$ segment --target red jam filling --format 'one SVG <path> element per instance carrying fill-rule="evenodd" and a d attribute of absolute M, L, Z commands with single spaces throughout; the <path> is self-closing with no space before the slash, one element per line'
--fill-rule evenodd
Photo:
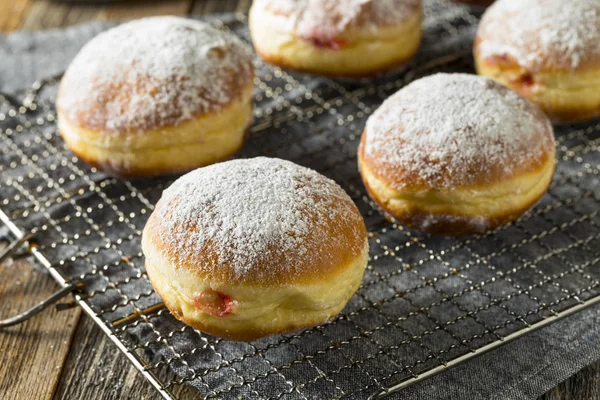
<path fill-rule="evenodd" d="M 315 47 L 329 49 L 338 50 L 348 44 L 348 42 L 341 39 L 333 39 L 315 38 L 311 38 L 310 40 L 311 42 Z"/>
<path fill-rule="evenodd" d="M 533 76 L 530 74 L 528 73 L 523 76 L 522 76 L 520 80 L 523 85 L 527 87 L 530 87 L 534 85 L 535 83 Z"/>
<path fill-rule="evenodd" d="M 491 56 L 490 56 L 485 59 L 485 62 L 492 65 L 497 65 L 497 66 L 510 68 L 514 66 L 515 62 L 513 59 L 506 54 L 499 54 Z"/>
<path fill-rule="evenodd" d="M 336 38 L 329 35 L 325 34 L 318 29 L 314 29 L 312 34 L 302 37 L 305 40 L 311 42 L 314 46 L 319 48 L 336 50 L 340 49 L 350 43 L 342 39 Z"/>
<path fill-rule="evenodd" d="M 231 297 L 221 292 L 210 289 L 202 292 L 194 293 L 193 297 L 194 305 L 199 309 L 215 317 L 223 317 L 233 312 L 233 304 L 234 302 Z"/>
<path fill-rule="evenodd" d="M 514 89 L 524 95 L 530 94 L 534 89 L 536 82 L 532 74 L 528 72 L 526 72 L 516 78 L 510 80 L 509 85 Z"/>

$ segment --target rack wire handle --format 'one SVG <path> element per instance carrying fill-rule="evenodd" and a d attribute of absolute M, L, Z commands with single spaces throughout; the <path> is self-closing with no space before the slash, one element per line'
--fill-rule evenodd
<path fill-rule="evenodd" d="M 83 283 L 79 281 L 73 281 L 36 305 L 32 307 L 24 312 L 12 317 L 6 319 L 0 320 L 0 329 L 16 325 L 29 319 L 42 311 L 64 297 L 83 286 Z M 9 255 L 34 236 L 30 233 L 12 242 L 0 255 L 0 263 L 9 256 Z"/>
<path fill-rule="evenodd" d="M 33 307 L 17 315 L 0 321 L 0 329 L 12 326 L 24 322 L 53 304 L 62 298 L 68 295 L 79 288 L 82 284 L 79 282 L 73 282 L 62 288 L 50 296 Z"/>
<path fill-rule="evenodd" d="M 0 263 L 2 263 L 12 252 L 34 236 L 34 235 L 35 234 L 31 233 L 26 235 L 21 238 L 14 241 L 7 246 L 5 250 L 0 253 Z"/>

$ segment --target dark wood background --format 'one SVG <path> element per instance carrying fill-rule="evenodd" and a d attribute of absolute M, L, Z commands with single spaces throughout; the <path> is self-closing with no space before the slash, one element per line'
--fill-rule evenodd
<path fill-rule="evenodd" d="M 131 399 L 135 398 L 158 399 L 158 394 L 92 321 L 78 307 L 59 312 L 51 309 L 18 326 L 0 331 L 0 399 Z M 165 14 L 180 15 L 203 15 L 216 12 L 247 11 L 251 0 L 169 0 L 159 1 L 127 0 L 104 3 L 84 4 L 80 1 L 63 2 L 43 0 L 0 0 L 0 32 L 9 32 L 17 30 L 36 30 L 66 26 L 93 20 L 112 20 Z M 0 318 L 4 318 L 32 306 L 58 289 L 50 277 L 32 268 L 31 260 L 24 259 L 0 264 Z M 585 369 L 547 393 L 541 399 L 547 400 L 570 399 L 600 399 L 600 362 Z"/>

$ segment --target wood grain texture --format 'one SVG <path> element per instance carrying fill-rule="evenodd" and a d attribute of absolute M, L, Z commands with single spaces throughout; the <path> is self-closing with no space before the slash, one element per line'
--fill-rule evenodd
<path fill-rule="evenodd" d="M 2 0 L 0 3 L 0 32 L 9 32 L 18 29 L 31 4 L 31 0 Z"/>
<path fill-rule="evenodd" d="M 600 361 L 594 364 L 585 368 L 575 375 L 548 392 L 538 400 L 593 400 L 600 399 Z"/>
<path fill-rule="evenodd" d="M 99 19 L 103 8 L 103 6 L 74 4 L 66 2 L 55 2 L 46 0 L 33 1 L 28 11 L 24 17 L 19 27 L 22 30 L 40 30 L 67 26 Z"/>
<path fill-rule="evenodd" d="M 0 331 L 0 399 L 122 399 L 137 398 L 157 400 L 161 397 L 91 319 L 77 308 L 59 312 L 50 309 L 21 325 Z M 20 29 L 35 30 L 67 26 L 94 20 L 125 19 L 164 14 L 184 15 L 188 13 L 198 16 L 212 13 L 233 12 L 247 12 L 252 0 L 173 0 L 155 1 L 131 0 L 118 4 L 89 4 L 58 2 L 47 0 L 0 0 L 0 32 Z M 0 317 L 11 315 L 32 305 L 58 288 L 45 273 L 33 270 L 29 261 L 22 260 L 10 265 L 0 265 Z M 538 400 L 565 400 L 600 399 L 600 362 L 583 370 L 544 395 Z M 181 394 L 183 398 L 194 398 L 194 392 L 183 389 Z"/>
<path fill-rule="evenodd" d="M 24 30 L 39 30 L 73 25 L 91 21 L 121 20 L 158 15 L 186 15 L 192 7 L 193 0 L 148 1 L 128 0 L 116 3 L 92 3 L 70 2 L 60 2 L 49 0 L 27 0 L 33 2 L 28 4 L 27 11 L 18 22 L 16 16 L 11 19 L 11 26 Z M 0 0 L 10 2 L 16 0 Z"/>
<path fill-rule="evenodd" d="M 19 325 L 0 330 L 0 399 L 46 399 L 51 397 L 57 386 L 72 342 L 73 334 L 80 318 L 81 310 L 76 308 L 58 312 L 51 308 L 39 315 Z M 33 306 L 57 290 L 58 286 L 45 272 L 33 270 L 30 260 L 21 260 L 13 262 L 6 262 L 0 266 L 0 319 L 15 315 Z"/>
<path fill-rule="evenodd" d="M 84 314 L 75 334 L 63 374 L 55 394 L 55 399 L 86 400 L 91 398 L 106 399 L 160 399 L 159 393 L 143 377 L 94 322 L 91 318 Z"/>
<path fill-rule="evenodd" d="M 244 13 L 248 11 L 251 4 L 251 0 L 231 0 L 209 1 L 196 0 L 191 9 L 191 15 L 205 15 L 217 13 L 234 12 L 240 12 Z"/>
<path fill-rule="evenodd" d="M 192 7 L 192 0 L 173 0 L 169 1 L 126 1 L 106 6 L 102 12 L 101 19 L 108 20 L 117 20 L 137 18 L 156 15 L 186 15 Z"/>

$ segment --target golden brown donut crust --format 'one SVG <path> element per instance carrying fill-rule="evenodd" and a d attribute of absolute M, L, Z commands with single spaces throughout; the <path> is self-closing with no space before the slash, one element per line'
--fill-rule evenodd
<path fill-rule="evenodd" d="M 98 168 L 111 175 L 124 177 L 155 176 L 183 172 L 226 159 L 236 153 L 241 147 L 252 119 L 252 105 L 251 98 L 253 86 L 250 82 L 245 89 L 241 99 L 218 111 L 214 111 L 173 126 L 167 126 L 157 129 L 144 131 L 143 135 L 132 135 L 128 137 L 90 130 L 74 125 L 59 113 L 58 118 L 58 128 L 61 135 L 73 153 L 93 167 Z"/>
<path fill-rule="evenodd" d="M 414 190 L 440 189 L 444 186 L 459 187 L 474 187 L 508 179 L 542 167 L 546 162 L 549 154 L 554 155 L 554 143 L 552 127 L 543 111 L 533 103 L 523 99 L 515 99 L 514 93 L 509 89 L 491 80 L 463 74 L 439 74 L 424 79 L 431 81 L 435 79 L 442 80 L 447 76 L 449 81 L 454 78 L 461 79 L 465 77 L 481 81 L 487 91 L 496 93 L 500 96 L 512 96 L 522 108 L 520 112 L 538 122 L 521 145 L 514 148 L 510 157 L 504 156 L 500 162 L 487 158 L 483 152 L 473 154 L 471 165 L 457 170 L 457 167 L 464 167 L 452 162 L 446 162 L 446 158 L 435 159 L 431 153 L 444 149 L 421 149 L 422 162 L 429 168 L 435 169 L 435 176 L 428 177 L 423 174 L 423 170 L 409 163 L 403 165 L 390 159 L 386 154 L 390 147 L 385 145 L 374 147 L 367 154 L 362 150 L 364 160 L 377 177 L 388 185 L 397 188 L 409 187 Z M 379 115 L 408 112 L 415 108 L 411 105 L 412 97 L 407 95 L 401 98 L 394 94 L 370 120 L 376 119 Z M 383 142 L 389 139 L 389 146 L 410 147 L 412 135 L 406 135 L 402 126 L 390 126 L 390 130 L 378 132 L 376 136 Z M 361 138 L 361 147 L 363 150 L 371 134 L 369 122 Z M 463 83 L 449 83 L 447 90 L 458 90 L 462 84 Z M 465 130 L 465 135 L 473 131 L 466 121 L 459 129 Z M 544 149 L 536 154 L 530 153 L 532 148 Z M 437 130 L 434 124 L 441 122 L 431 121 L 431 131 Z M 493 116 L 493 110 L 481 109 L 482 113 L 486 112 Z M 431 100 L 430 104 L 435 105 L 435 100 Z M 514 111 L 507 110 L 508 116 Z M 432 179 L 439 184 L 432 183 Z"/>
<path fill-rule="evenodd" d="M 95 88 L 103 94 L 99 96 L 91 95 L 83 100 L 85 107 L 79 107 L 75 114 L 68 111 L 70 105 L 64 100 L 77 84 L 71 82 L 67 74 L 60 83 L 57 105 L 59 112 L 69 116 L 69 120 L 86 129 L 100 131 L 105 129 L 110 120 L 110 116 L 103 112 L 109 100 L 119 108 L 125 110 L 128 104 L 132 104 L 132 84 L 124 79 L 114 81 L 109 85 Z M 130 126 L 126 125 L 119 129 L 118 133 L 124 134 L 133 132 L 137 133 L 175 124 L 183 119 L 183 111 L 177 107 L 175 97 L 166 103 L 162 103 L 156 111 L 156 115 L 150 115 Z M 223 107 L 240 100 L 245 87 L 253 78 L 253 74 L 237 73 L 248 69 L 240 67 L 239 68 L 223 67 L 223 90 L 229 94 L 231 100 L 226 104 L 211 104 L 184 119 L 190 119 L 211 113 L 217 112 Z M 141 77 L 135 85 L 145 89 L 145 95 L 152 96 L 153 91 L 157 91 L 156 86 L 168 86 L 177 91 L 184 91 L 181 81 L 175 77 L 159 83 L 154 83 L 150 77 Z M 125 70 L 123 76 L 127 76 L 129 71 Z M 132 111 L 122 111 L 127 113 Z"/>
<path fill-rule="evenodd" d="M 474 46 L 474 57 L 478 74 L 489 77 L 515 90 L 540 106 L 552 120 L 559 123 L 586 120 L 600 116 L 600 2 L 596 0 L 584 1 L 540 0 L 499 0 L 484 13 L 477 33 Z"/>
<path fill-rule="evenodd" d="M 200 243 L 193 239 L 207 228 L 193 223 L 186 225 L 183 234 L 180 229 L 182 217 L 176 213 L 190 199 L 176 191 L 160 200 L 145 226 L 144 234 L 160 253 L 166 255 L 177 268 L 187 270 L 195 275 L 214 282 L 241 282 L 254 285 L 307 284 L 320 281 L 325 276 L 335 275 L 363 253 L 366 235 L 366 229 L 361 215 L 353 202 L 341 188 L 323 176 L 310 174 L 306 175 L 303 169 L 298 169 L 298 187 L 308 185 L 322 188 L 333 185 L 338 189 L 308 191 L 310 199 L 302 203 L 298 218 L 308 227 L 304 233 L 289 233 L 303 246 L 295 246 L 282 252 L 282 244 L 278 241 L 269 244 L 259 253 L 253 255 L 249 253 L 244 261 L 245 270 L 241 276 L 234 263 L 223 262 L 222 251 L 228 251 L 224 244 L 209 240 Z M 275 159 L 256 158 L 250 162 L 261 163 L 268 180 L 271 160 L 276 160 L 275 169 L 279 165 L 294 170 L 298 167 L 291 163 Z M 243 168 L 244 160 L 228 161 Z M 175 247 L 173 240 L 174 236 L 180 239 Z M 220 168 L 223 163 L 206 168 Z M 309 204 L 320 204 L 317 210 Z M 202 168 L 189 174 L 202 173 Z"/>
<path fill-rule="evenodd" d="M 247 261 L 252 265 L 251 272 L 245 274 L 243 281 L 257 285 L 264 284 L 268 286 L 289 283 L 308 283 L 321 280 L 325 276 L 339 273 L 341 268 L 360 256 L 366 235 L 366 228 L 354 203 L 346 202 L 337 203 L 326 199 L 314 197 L 315 201 L 326 201 L 331 208 L 353 207 L 349 219 L 337 221 L 336 225 L 328 221 L 311 220 L 314 225 L 330 238 L 329 245 L 324 244 L 321 237 L 309 235 L 300 238 L 305 244 L 307 251 L 291 251 L 283 254 L 277 245 L 269 246 L 259 259 Z M 218 282 L 226 282 L 239 279 L 232 265 L 221 264 L 216 251 L 212 249 L 209 244 L 196 249 L 193 254 L 177 253 L 170 243 L 168 221 L 168 212 L 165 220 L 152 213 L 145 228 L 159 252 L 171 255 L 174 264 L 193 273 Z M 273 270 L 272 265 L 278 266 L 285 265 L 310 266 L 300 273 L 290 275 L 289 270 L 283 269 Z M 265 275 L 263 271 L 270 271 L 268 281 L 265 280 Z M 167 205 L 169 208 L 178 207 L 175 203 Z M 189 227 L 193 232 L 198 227 Z M 159 203 L 158 207 L 168 207 Z M 308 208 L 305 213 L 311 213 Z"/>
<path fill-rule="evenodd" d="M 524 163 L 513 163 L 508 165 L 500 165 L 486 162 L 489 160 L 482 159 L 480 164 L 466 171 L 463 176 L 457 178 L 454 171 L 441 165 L 438 173 L 435 180 L 444 181 L 461 180 L 463 187 L 475 187 L 479 185 L 484 185 L 511 178 L 530 171 L 542 168 L 548 160 L 548 155 L 554 155 L 550 150 L 541 157 L 533 157 Z M 401 165 L 389 162 L 383 155 L 373 152 L 369 155 L 364 156 L 364 148 L 367 135 L 363 132 L 361 139 L 359 152 L 365 161 L 375 173 L 377 177 L 391 187 L 409 187 L 414 190 L 427 190 L 432 188 L 431 183 L 413 169 L 405 168 Z M 547 140 L 547 132 L 540 131 L 533 134 L 535 140 L 542 142 Z M 534 111 L 543 121 L 547 116 L 536 106 Z M 429 165 L 436 165 L 437 161 L 431 160 Z M 505 173 L 507 169 L 511 171 L 509 174 Z M 524 155 L 526 150 L 522 149 Z"/>
<path fill-rule="evenodd" d="M 235 341 L 253 341 L 266 336 L 293 332 L 306 327 L 316 325 L 325 321 L 320 320 L 312 321 L 302 320 L 304 321 L 291 321 L 287 324 L 283 324 L 280 329 L 274 330 L 268 330 L 260 327 L 256 328 L 233 331 L 230 329 L 222 328 L 213 324 L 191 318 L 186 317 L 181 309 L 180 304 L 169 300 L 162 292 L 162 289 L 155 283 L 156 279 L 151 280 L 154 289 L 161 298 L 166 306 L 176 319 L 193 328 L 209 334 L 215 336 Z M 149 276 L 153 276 L 151 272 L 148 272 Z"/>
<path fill-rule="evenodd" d="M 166 175 L 177 174 L 189 171 L 190 167 L 185 167 L 179 168 L 175 167 L 163 168 L 153 168 L 143 164 L 134 164 L 127 166 L 123 166 L 115 167 L 114 162 L 100 161 L 88 153 L 78 150 L 74 148 L 70 148 L 71 152 L 90 166 L 99 169 L 112 176 L 116 177 L 125 178 L 154 177 Z M 227 160 L 236 154 L 243 145 L 243 143 L 232 151 L 222 157 L 223 160 Z M 205 166 L 203 165 L 195 165 L 198 167 Z"/>
<path fill-rule="evenodd" d="M 205 23 L 176 17 L 152 17 L 126 23 L 102 33 L 87 43 L 70 65 L 62 79 L 57 98 L 57 109 L 61 115 L 72 123 L 85 129 L 106 132 L 107 134 L 128 136 L 141 134 L 145 131 L 173 125 L 217 111 L 239 100 L 254 75 L 251 57 L 244 45 L 232 35 L 221 32 Z"/>
<path fill-rule="evenodd" d="M 331 77 L 336 77 L 352 79 L 366 79 L 390 75 L 397 71 L 402 69 L 411 58 L 412 56 L 393 61 L 377 68 L 366 71 L 357 72 L 355 71 L 339 71 L 333 72 L 326 68 L 321 68 L 317 66 L 306 67 L 300 66 L 289 60 L 269 53 L 263 52 L 259 49 L 256 49 L 257 54 L 266 62 L 278 66 L 282 68 L 299 72 L 316 74 Z"/>
<path fill-rule="evenodd" d="M 426 232 L 452 234 L 482 233 L 514 219 L 538 201 L 545 191 L 553 175 L 555 146 L 552 126 L 540 108 L 503 86 L 489 79 L 463 74 L 438 74 L 416 81 L 393 95 L 370 117 L 362 136 L 358 154 L 360 171 L 369 195 L 386 211 L 402 222 Z"/>
<path fill-rule="evenodd" d="M 359 287 L 368 256 L 368 246 L 365 241 L 363 252 L 360 257 L 345 265 L 341 274 L 323 276 L 321 281 L 312 288 L 306 284 L 289 284 L 282 286 L 273 285 L 268 288 L 249 285 L 235 286 L 219 285 L 219 289 L 227 293 L 236 301 L 229 315 L 214 316 L 198 310 L 195 304 L 189 304 L 185 294 L 191 290 L 198 290 L 208 285 L 214 286 L 213 282 L 204 282 L 198 276 L 188 280 L 186 287 L 177 289 L 172 284 L 182 277 L 172 273 L 168 276 L 162 273 L 152 261 L 146 260 L 146 270 L 153 286 L 168 308 L 178 320 L 204 332 L 230 340 L 245 341 L 255 340 L 264 336 L 292 332 L 302 328 L 325 323 L 336 316 Z M 264 298 L 266 290 L 276 294 L 267 301 L 267 311 L 247 315 L 246 310 L 262 306 L 257 299 Z M 244 295 L 243 291 L 249 291 L 251 296 Z"/>
<path fill-rule="evenodd" d="M 379 192 L 372 187 L 361 168 L 363 183 L 370 197 L 386 212 L 403 224 L 426 233 L 446 235 L 465 235 L 482 233 L 493 230 L 518 218 L 539 201 L 544 194 L 544 190 L 523 202 L 520 207 L 497 213 L 492 216 L 488 215 L 472 216 L 458 214 L 449 207 L 444 211 L 437 211 L 433 213 L 427 210 L 426 204 L 412 208 L 409 213 L 402 209 L 397 209 L 389 203 L 389 199 L 383 199 Z M 543 176 L 544 165 L 553 164 L 553 155 L 549 154 L 540 168 L 528 172 L 536 172 Z M 359 166 L 364 165 L 363 152 L 364 147 L 361 139 L 361 144 L 359 148 Z M 464 190 L 481 191 L 485 186 L 460 189 Z M 552 175 L 555 170 L 552 166 Z"/>
<path fill-rule="evenodd" d="M 600 68 L 600 2 L 594 0 L 566 2 L 559 0 L 497 0 L 484 14 L 476 36 L 475 51 L 479 57 L 485 58 L 489 56 L 513 58 L 520 65 L 533 72 L 548 70 L 554 71 L 595 70 Z"/>
<path fill-rule="evenodd" d="M 292 331 L 305 327 L 324 323 L 337 315 L 360 286 L 368 259 L 368 242 L 364 222 L 352 200 L 336 183 L 316 172 L 284 160 L 260 158 L 230 161 L 199 169 L 180 178 L 163 193 L 143 231 L 142 244 L 147 272 L 153 286 L 176 318 L 197 329 L 232 340 L 253 340 L 263 336 Z"/>
<path fill-rule="evenodd" d="M 364 2 L 353 0 L 300 0 L 296 1 L 282 0 L 257 0 L 253 2 L 253 6 L 261 10 L 261 14 L 277 17 L 279 24 L 306 39 L 312 39 L 321 40 L 325 38 L 334 39 L 342 36 L 347 32 L 355 30 L 378 28 L 396 25 L 411 18 L 415 15 L 421 13 L 422 7 L 422 0 L 401 0 L 385 1 L 375 0 Z"/>
<path fill-rule="evenodd" d="M 588 120 L 600 116 L 600 63 L 595 63 L 585 69 L 570 70 L 558 69 L 552 69 L 537 71 L 525 67 L 513 56 L 506 54 L 492 55 L 482 58 L 479 45 L 482 40 L 478 37 L 475 42 L 474 55 L 477 74 L 491 78 L 515 91 L 539 105 L 552 121 L 556 123 L 568 123 Z"/>
<path fill-rule="evenodd" d="M 338 1 L 308 0 L 304 1 L 267 0 L 254 2 L 249 17 L 250 30 L 256 51 L 265 61 L 285 68 L 331 76 L 339 76 L 357 78 L 373 76 L 388 72 L 406 63 L 417 52 L 421 36 L 422 5 L 420 0 L 373 1 L 365 2 L 352 0 Z"/>

